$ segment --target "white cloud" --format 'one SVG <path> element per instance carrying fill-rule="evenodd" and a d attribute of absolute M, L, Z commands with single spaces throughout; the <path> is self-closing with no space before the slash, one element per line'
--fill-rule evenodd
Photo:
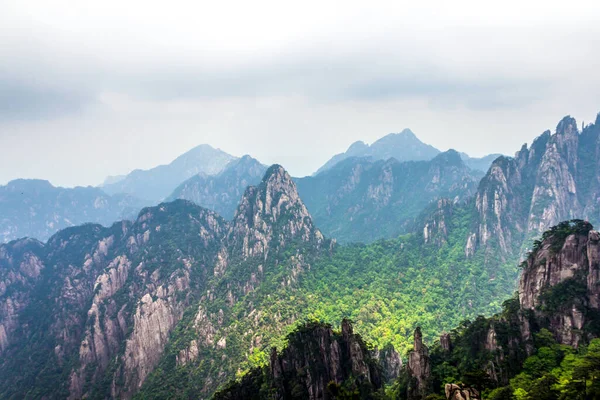
<path fill-rule="evenodd" d="M 248 152 L 265 162 L 279 162 L 298 175 L 311 173 L 332 154 L 343 150 L 354 140 L 372 141 L 386 133 L 411 127 L 422 139 L 442 149 L 452 147 L 478 155 L 491 152 L 512 152 L 567 114 L 590 121 L 600 109 L 597 101 L 600 30 L 600 7 L 595 1 L 509 1 L 492 3 L 477 1 L 385 1 L 303 2 L 259 1 L 251 2 L 33 1 L 3 1 L 0 7 L 0 146 L 10 151 L 0 162 L 0 182 L 20 176 L 47 178 L 58 184 L 97 184 L 104 176 L 166 162 L 199 143 L 209 143 L 239 155 Z"/>

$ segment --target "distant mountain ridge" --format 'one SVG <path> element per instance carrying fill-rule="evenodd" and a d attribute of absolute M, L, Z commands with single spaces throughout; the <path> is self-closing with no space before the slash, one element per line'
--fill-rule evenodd
<path fill-rule="evenodd" d="M 339 162 L 350 157 L 371 157 L 376 160 L 381 159 L 385 160 L 390 158 L 394 158 L 399 161 L 407 161 L 430 160 L 441 152 L 434 147 L 420 141 L 410 129 L 405 129 L 399 133 L 391 133 L 379 139 L 369 146 L 362 141 L 353 142 L 345 153 L 337 154 L 316 171 L 314 176 L 332 167 Z"/>
<path fill-rule="evenodd" d="M 70 188 L 54 187 L 49 181 L 30 179 L 20 179 L 9 182 L 6 186 L 0 186 L 0 243 L 23 237 L 31 237 L 45 241 L 58 230 L 89 222 L 110 225 L 115 221 L 122 219 L 134 218 L 137 213 L 145 204 L 140 200 L 130 195 L 122 194 L 108 195 L 100 189 L 91 186 Z"/>
<path fill-rule="evenodd" d="M 217 174 L 230 162 L 237 158 L 209 145 L 204 144 L 196 147 L 181 155 L 167 165 L 162 165 L 146 170 L 135 170 L 123 177 L 108 177 L 102 187 L 105 192 L 109 194 L 126 193 L 153 203 L 161 201 L 171 194 L 176 187 L 188 178 L 198 174 L 211 175 Z"/>
<path fill-rule="evenodd" d="M 316 224 L 328 236 L 343 242 L 355 241 L 368 242 L 378 239 L 394 237 L 409 230 L 413 221 L 431 201 L 450 197 L 454 201 L 462 201 L 474 194 L 479 180 L 483 174 L 469 169 L 456 151 L 451 150 L 440 154 L 429 161 L 400 162 L 392 158 L 385 161 L 362 157 L 351 157 L 341 161 L 331 169 L 315 177 L 293 178 L 297 185 L 300 195 L 312 214 Z M 259 183 L 268 168 L 248 155 L 229 163 L 219 174 L 212 176 L 196 175 L 180 185 L 166 200 L 185 199 L 217 212 L 226 219 L 232 219 L 238 202 L 247 186 Z"/>
<path fill-rule="evenodd" d="M 472 170 L 466 166 L 458 152 L 451 150 L 434 156 L 433 160 L 400 162 L 393 158 L 386 160 L 377 160 L 353 157 L 342 160 L 330 169 L 315 176 L 296 179 L 299 193 L 313 216 L 316 223 L 325 235 L 346 242 L 369 242 L 377 239 L 394 237 L 411 229 L 415 218 L 432 202 L 442 198 L 449 198 L 453 201 L 464 201 L 475 193 L 479 180 L 483 174 Z"/>
<path fill-rule="evenodd" d="M 238 203 L 247 187 L 253 185 L 259 184 L 268 167 L 262 164 L 257 160 L 248 155 L 232 161 L 219 173 L 215 175 L 209 176 L 199 174 L 192 177 L 180 184 L 167 199 L 168 202 L 177 199 L 183 199 L 187 200 L 214 211 L 223 217 L 230 220 L 233 218 Z"/>
<path fill-rule="evenodd" d="M 485 173 L 489 168 L 492 164 L 492 162 L 503 155 L 499 153 L 495 153 L 491 154 L 478 158 L 471 157 L 465 153 L 460 153 L 462 159 L 465 164 L 470 168 Z"/>
<path fill-rule="evenodd" d="M 442 152 L 431 145 L 423 143 L 410 129 L 405 129 L 399 133 L 391 133 L 377 140 L 370 145 L 367 144 L 362 141 L 357 141 L 350 145 L 346 152 L 335 155 L 313 174 L 313 177 L 331 168 L 338 163 L 348 158 L 355 157 L 362 157 L 371 158 L 374 160 L 386 160 L 390 158 L 394 158 L 399 161 L 429 161 Z M 474 158 L 470 157 L 465 153 L 461 153 L 461 156 L 469 168 L 481 171 L 485 173 L 493 160 L 499 156 L 499 154 L 492 154 L 479 158 Z"/>

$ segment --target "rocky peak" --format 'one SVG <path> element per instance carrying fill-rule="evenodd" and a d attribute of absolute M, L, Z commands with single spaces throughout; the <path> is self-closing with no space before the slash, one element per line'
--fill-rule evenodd
<path fill-rule="evenodd" d="M 443 350 L 447 352 L 448 352 L 452 351 L 453 345 L 452 347 L 452 342 L 451 337 L 449 333 L 443 333 L 440 337 L 440 345 Z"/>
<path fill-rule="evenodd" d="M 225 166 L 236 158 L 219 149 L 215 149 L 208 145 L 200 145 L 181 155 L 168 164 L 159 166 L 146 170 L 137 169 L 113 183 L 107 183 L 103 185 L 103 190 L 110 194 L 127 193 L 152 202 L 159 202 L 169 196 L 180 183 L 198 174 L 214 175 L 222 171 Z"/>
<path fill-rule="evenodd" d="M 562 223 L 545 232 L 541 241 L 536 242 L 534 249 L 523 264 L 524 269 L 519 284 L 519 297 L 521 309 L 530 310 L 540 319 L 549 320 L 549 329 L 553 332 L 560 343 L 577 346 L 582 338 L 581 333 L 586 321 L 585 307 L 598 308 L 600 290 L 598 290 L 600 258 L 600 236 L 588 222 L 575 220 Z M 561 299 L 558 304 L 556 299 Z"/>
<path fill-rule="evenodd" d="M 319 244 L 323 238 L 319 230 L 314 227 L 311 216 L 299 196 L 295 183 L 285 169 L 279 165 L 273 165 L 266 172 L 260 185 L 248 187 L 237 209 L 230 234 L 230 238 L 233 242 L 236 249 L 240 250 L 244 258 L 255 256 L 266 256 L 273 241 L 277 243 L 276 247 L 280 247 L 294 240 L 305 242 L 315 241 Z"/>
<path fill-rule="evenodd" d="M 368 148 L 368 145 L 366 144 L 362 141 L 357 141 L 352 144 L 351 144 L 347 150 L 346 155 L 351 156 L 359 155 Z"/>
<path fill-rule="evenodd" d="M 405 129 L 399 133 L 391 133 L 377 140 L 370 145 L 360 142 L 356 142 L 344 153 L 338 154 L 333 157 L 318 170 L 315 174 L 316 175 L 332 167 L 341 161 L 350 157 L 368 157 L 374 160 L 386 160 L 393 157 L 399 161 L 407 161 L 430 160 L 441 152 L 433 146 L 421 142 L 413 132 L 409 129 Z"/>
<path fill-rule="evenodd" d="M 420 327 L 416 327 L 414 334 L 414 341 L 413 350 L 409 353 L 408 360 L 408 372 L 410 376 L 414 378 L 414 383 L 409 384 L 408 393 L 408 399 L 423 399 L 429 391 L 431 372 L 428 347 L 422 342 L 422 333 Z"/>
<path fill-rule="evenodd" d="M 307 399 L 314 400 L 338 398 L 347 389 L 341 385 L 350 382 L 355 385 L 360 385 L 361 392 L 372 393 L 383 385 L 377 363 L 371 356 L 365 344 L 359 335 L 353 333 L 350 321 L 343 321 L 341 333 L 334 331 L 330 325 L 316 322 L 312 322 L 301 325 L 287 337 L 288 345 L 279 353 L 273 348 L 268 369 L 265 369 L 266 383 L 271 389 L 271 399 Z M 221 392 L 216 394 L 215 399 L 235 399 L 244 398 L 249 393 L 257 393 L 264 384 L 260 379 L 248 380 L 229 385 Z M 252 376 L 265 376 L 259 371 L 254 371 Z"/>
<path fill-rule="evenodd" d="M 558 124 L 556 128 L 556 134 L 561 135 L 567 135 L 571 136 L 576 135 L 579 133 L 577 124 L 575 119 L 570 116 L 565 116 Z"/>
<path fill-rule="evenodd" d="M 231 164 L 236 166 L 236 170 L 240 170 L 245 171 L 250 167 L 253 167 L 257 165 L 263 165 L 257 160 L 249 155 L 245 155 L 240 158 L 240 159 L 236 161 L 232 161 L 232 163 Z M 228 169 L 229 166 L 225 168 Z"/>
<path fill-rule="evenodd" d="M 463 167 L 465 166 L 461 156 L 456 150 L 452 149 L 441 153 L 432 159 L 432 164 L 440 164 L 446 166 L 450 165 L 454 166 Z"/>
<path fill-rule="evenodd" d="M 554 136 L 550 131 L 546 131 L 534 140 L 530 148 L 524 145 L 514 158 L 502 157 L 496 160 L 480 183 L 475 204 L 478 215 L 476 229 L 472 231 L 466 254 L 474 254 L 473 248 L 485 246 L 499 247 L 503 256 L 519 254 L 530 240 L 561 221 L 576 218 L 583 218 L 598 222 L 597 212 L 598 208 L 597 199 L 600 194 L 600 184 L 592 171 L 597 170 L 600 160 L 600 142 L 599 135 L 593 133 L 593 125 L 588 126 L 584 142 L 579 133 L 575 119 L 568 116 L 559 121 Z"/>
<path fill-rule="evenodd" d="M 393 345 L 389 344 L 382 349 L 375 348 L 372 353 L 372 358 L 378 361 L 382 368 L 383 376 L 383 381 L 388 383 L 393 381 L 399 377 L 403 364 L 399 354 L 394 349 Z"/>
<path fill-rule="evenodd" d="M 232 219 L 239 201 L 248 186 L 259 184 L 267 168 L 257 160 L 245 154 L 241 159 L 232 160 L 221 172 L 216 175 L 197 174 L 179 185 L 168 198 L 169 201 L 177 199 L 183 199 L 191 201 L 201 206 L 217 212 L 226 219 Z"/>

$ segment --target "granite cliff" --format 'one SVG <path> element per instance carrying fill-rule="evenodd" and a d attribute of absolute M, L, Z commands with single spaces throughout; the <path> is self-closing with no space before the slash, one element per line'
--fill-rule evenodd
<path fill-rule="evenodd" d="M 524 145 L 513 158 L 501 157 L 496 160 L 480 183 L 476 194 L 475 207 L 479 218 L 472 229 L 466 249 L 467 254 L 473 254 L 477 248 L 499 248 L 504 255 L 516 252 L 524 252 L 529 245 L 529 241 L 560 221 L 576 218 L 585 219 L 595 223 L 600 222 L 600 137 L 600 113 L 594 124 L 588 124 L 580 133 L 574 118 L 567 116 L 560 121 L 554 133 L 547 131 L 535 139 L 530 147 Z"/>

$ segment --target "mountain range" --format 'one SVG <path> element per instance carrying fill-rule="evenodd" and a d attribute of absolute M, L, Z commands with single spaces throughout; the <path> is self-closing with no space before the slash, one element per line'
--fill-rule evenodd
<path fill-rule="evenodd" d="M 161 201 L 171 194 L 180 183 L 195 175 L 213 175 L 218 173 L 230 162 L 237 158 L 205 144 L 194 148 L 180 156 L 168 164 L 155 167 L 148 170 L 137 169 L 122 177 L 109 177 L 102 186 L 103 191 L 111 195 L 122 193 L 128 194 L 141 199 L 152 204 Z"/>
<path fill-rule="evenodd" d="M 316 221 L 326 234 L 343 242 L 354 241 L 370 241 L 382 238 L 390 238 L 407 231 L 417 215 L 433 200 L 450 196 L 458 200 L 466 198 L 473 192 L 473 180 L 478 180 L 493 159 L 493 155 L 480 159 L 469 158 L 465 153 L 459 153 L 462 162 L 421 142 L 408 129 L 399 134 L 390 134 L 370 146 L 362 146 L 371 150 L 354 157 L 341 157 L 340 167 L 330 172 L 331 160 L 320 176 L 297 178 L 301 193 Z M 0 220 L 0 241 L 5 242 L 22 237 L 31 237 L 44 241 L 61 228 L 78 225 L 85 222 L 99 223 L 106 226 L 122 218 L 133 218 L 142 207 L 155 205 L 164 200 L 185 199 L 217 212 L 227 219 L 231 219 L 245 187 L 259 183 L 267 167 L 249 156 L 238 158 L 206 145 L 201 145 L 180 156 L 171 163 L 147 170 L 136 170 L 127 175 L 108 177 L 100 188 L 56 188 L 57 198 L 70 200 L 51 200 L 45 194 L 50 183 L 32 180 L 21 189 L 30 210 L 26 213 L 13 188 L 17 181 L 0 188 L 6 195 L 0 199 L 0 215 L 12 216 Z M 403 163 L 416 157 L 424 161 L 418 163 Z M 356 227 L 368 233 L 357 238 Z M 98 200 L 91 212 L 91 202 L 94 197 Z M 400 150 L 410 149 L 411 155 Z"/>
<path fill-rule="evenodd" d="M 0 186 L 0 243 L 24 237 L 36 238 L 43 241 L 48 239 L 51 235 L 64 228 L 89 222 L 110 225 L 117 220 L 134 217 L 144 205 L 143 201 L 126 194 L 107 195 L 102 189 L 91 187 L 78 187 L 69 189 L 52 186 L 48 181 L 40 180 L 19 179 L 10 182 L 5 186 Z"/>
<path fill-rule="evenodd" d="M 325 234 L 342 242 L 370 242 L 378 239 L 395 237 L 412 229 L 415 220 L 428 204 L 442 198 L 450 198 L 454 202 L 464 202 L 475 193 L 479 179 L 484 175 L 465 166 L 458 152 L 451 150 L 435 156 L 432 160 L 400 162 L 394 158 L 375 161 L 370 158 L 348 158 L 315 176 L 302 178 L 296 180 L 300 194 L 314 218 L 316 223 Z"/>
<path fill-rule="evenodd" d="M 314 173 L 315 176 L 331 168 L 343 160 L 353 157 L 363 157 L 370 158 L 374 160 L 386 160 L 393 158 L 399 161 L 429 161 L 442 152 L 431 145 L 426 144 L 419 140 L 415 134 L 409 129 L 405 129 L 399 133 L 391 133 L 379 139 L 370 145 L 367 144 L 362 141 L 357 141 L 350 145 L 346 152 L 335 155 Z M 483 172 L 485 172 L 493 160 L 501 154 L 492 154 L 479 158 L 474 158 L 470 157 L 465 153 L 461 153 L 461 156 L 469 168 Z"/>
<path fill-rule="evenodd" d="M 350 157 L 313 177 L 293 179 L 279 164 L 267 168 L 249 157 L 233 160 L 207 179 L 192 177 L 175 191 L 174 200 L 143 208 L 134 220 L 122 220 L 107 227 L 88 223 L 59 230 L 44 243 L 28 237 L 0 245 L 0 398 L 236 398 L 269 393 L 284 398 L 371 398 L 382 396 L 405 399 L 477 397 L 530 395 L 543 386 L 568 392 L 573 378 L 552 375 L 552 370 L 571 372 L 573 365 L 562 365 L 568 354 L 584 359 L 600 334 L 597 322 L 598 234 L 587 221 L 598 222 L 600 116 L 579 133 L 574 119 L 565 116 L 553 133 L 547 131 L 512 157 L 498 157 L 481 179 L 455 150 L 442 153 L 427 161 L 375 160 L 363 157 Z M 230 218 L 180 197 L 192 196 L 232 214 Z M 546 347 L 553 351 L 553 369 L 535 364 Z M 347 233 L 342 241 L 363 243 L 339 244 L 327 230 Z M 353 222 L 346 225 L 335 224 L 336 219 Z M 438 337 L 439 345 L 427 348 Z"/>

